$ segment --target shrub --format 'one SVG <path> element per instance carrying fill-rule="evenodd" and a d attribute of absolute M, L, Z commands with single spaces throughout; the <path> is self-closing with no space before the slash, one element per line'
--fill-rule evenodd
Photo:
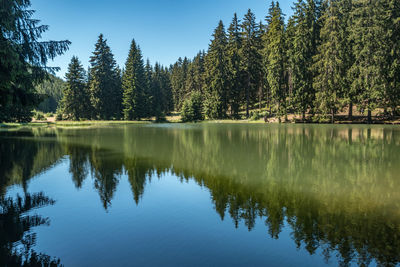
<path fill-rule="evenodd" d="M 34 119 L 39 121 L 44 120 L 46 119 L 43 112 L 39 111 L 36 111 L 36 109 L 33 113 L 33 115 Z"/>
<path fill-rule="evenodd" d="M 254 112 L 253 111 L 250 117 L 250 119 L 256 121 L 261 119 L 265 117 L 266 115 L 267 114 L 257 111 Z"/>
<path fill-rule="evenodd" d="M 199 92 L 195 92 L 190 95 L 190 97 L 185 100 L 182 107 L 181 114 L 181 120 L 184 122 L 192 122 L 204 120 L 202 96 Z"/>

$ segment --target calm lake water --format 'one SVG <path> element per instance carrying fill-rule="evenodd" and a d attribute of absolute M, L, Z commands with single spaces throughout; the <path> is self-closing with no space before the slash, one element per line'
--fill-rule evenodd
<path fill-rule="evenodd" d="M 77 128 L 32 128 L 0 131 L 0 266 L 26 261 L 59 264 L 67 266 L 276 266 L 398 265 L 400 261 L 400 128 L 393 126 L 270 125 L 214 124 L 146 124 Z"/>

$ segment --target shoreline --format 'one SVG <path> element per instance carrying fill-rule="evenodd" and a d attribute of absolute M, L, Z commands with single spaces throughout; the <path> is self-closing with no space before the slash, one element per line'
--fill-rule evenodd
<path fill-rule="evenodd" d="M 34 121 L 27 123 L 0 123 L 0 128 L 7 129 L 13 128 L 30 127 L 77 127 L 109 125 L 134 124 L 155 124 L 160 123 L 153 120 L 129 121 L 121 121 L 105 120 L 97 121 L 88 120 L 86 121 Z M 263 119 L 257 120 L 252 120 L 248 119 L 240 120 L 227 119 L 217 120 L 206 120 L 198 122 L 188 122 L 191 123 L 204 123 L 227 124 L 319 124 L 323 125 L 332 124 L 331 122 L 311 121 L 313 120 L 302 121 L 296 119 L 279 123 L 278 118 L 269 118 L 267 123 Z M 366 119 L 358 117 L 352 120 L 338 120 L 333 123 L 335 125 L 368 125 Z M 400 117 L 393 120 L 384 120 L 386 119 L 373 120 L 370 125 L 400 125 Z M 186 124 L 179 120 L 173 119 L 168 119 L 168 116 L 167 119 L 161 123 L 171 123 Z"/>

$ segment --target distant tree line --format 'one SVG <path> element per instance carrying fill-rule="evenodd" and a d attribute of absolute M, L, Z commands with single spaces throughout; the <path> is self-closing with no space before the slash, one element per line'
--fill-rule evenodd
<path fill-rule="evenodd" d="M 278 2 L 272 2 L 265 21 L 257 23 L 255 16 L 250 9 L 241 22 L 235 14 L 226 32 L 221 20 L 215 30 L 207 53 L 201 52 L 192 60 L 185 58 L 179 60 L 169 68 L 175 109 L 180 110 L 184 101 L 194 92 L 202 92 L 205 117 L 216 119 L 230 117 L 239 119 L 241 109 L 248 118 L 251 108 L 266 108 L 280 117 L 284 117 L 289 113 L 301 114 L 304 121 L 307 113 L 319 115 L 334 120 L 335 113 L 347 107 L 351 118 L 354 105 L 371 120 L 371 113 L 377 108 L 383 109 L 386 114 L 396 115 L 400 99 L 400 2 L 395 0 L 324 0 L 299 0 L 293 6 L 294 14 L 286 22 Z"/>
<path fill-rule="evenodd" d="M 350 120 L 354 104 L 361 113 L 367 113 L 370 123 L 374 109 L 381 108 L 388 115 L 396 116 L 400 100 L 400 2 L 393 0 L 324 0 L 299 0 L 293 5 L 294 14 L 286 22 L 278 2 L 272 2 L 265 20 L 258 22 L 250 9 L 241 21 L 235 14 L 226 32 L 221 20 L 214 32 L 207 52 L 201 51 L 193 59 L 181 58 L 167 69 L 158 64 L 153 68 L 150 63 L 144 64 L 139 46 L 133 41 L 123 72 L 117 67 L 109 48 L 101 34 L 92 57 L 88 78 L 84 74 L 83 68 L 73 60 L 67 75 L 67 88 L 65 92 L 64 113 L 71 114 L 72 118 L 117 119 L 136 120 L 153 116 L 158 119 L 173 110 L 181 112 L 183 121 L 214 119 L 249 117 L 252 109 L 266 109 L 280 119 L 286 118 L 289 113 L 300 114 L 304 121 L 309 113 L 334 121 L 335 115 L 347 107 Z M 72 94 L 74 81 L 70 75 L 81 71 L 79 88 L 87 90 L 79 101 L 68 97 Z M 73 110 L 74 105 L 80 105 L 85 112 L 81 113 L 78 107 Z"/>
<path fill-rule="evenodd" d="M 157 120 L 162 119 L 164 115 L 172 111 L 173 107 L 171 88 L 168 69 L 157 63 L 153 68 L 148 60 L 144 63 L 140 47 L 136 44 L 135 40 L 132 41 L 128 57 L 126 61 L 125 68 L 122 70 L 118 67 L 106 39 L 100 34 L 93 53 L 90 59 L 90 66 L 88 71 L 86 72 L 77 57 L 73 57 L 66 73 L 66 85 L 63 92 L 64 95 L 60 107 L 60 111 L 65 118 L 77 120 L 82 118 L 91 119 L 112 120 L 110 119 L 139 120 L 145 118 L 156 117 Z"/>

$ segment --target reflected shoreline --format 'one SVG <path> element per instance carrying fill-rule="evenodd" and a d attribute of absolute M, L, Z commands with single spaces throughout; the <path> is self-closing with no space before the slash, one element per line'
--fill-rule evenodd
<path fill-rule="evenodd" d="M 353 263 L 369 265 L 374 261 L 383 265 L 395 265 L 400 263 L 400 176 L 400 131 L 393 127 L 376 128 L 364 127 L 319 127 L 315 126 L 253 127 L 241 125 L 194 125 L 190 127 L 123 126 L 115 128 L 87 129 L 35 129 L 17 134 L 13 133 L 1 133 L 0 139 L 8 141 L 0 144 L 1 155 L 11 155 L 0 162 L 0 193 L 3 199 L 9 185 L 20 184 L 25 191 L 29 180 L 51 168 L 67 155 L 69 162 L 69 170 L 76 188 L 80 188 L 85 180 L 91 177 L 104 209 L 110 209 L 115 192 L 122 175 L 127 175 L 133 194 L 135 203 L 139 205 L 146 186 L 154 176 L 160 177 L 166 173 L 171 173 L 183 182 L 193 178 L 198 184 L 208 188 L 216 211 L 223 220 L 228 214 L 237 228 L 242 221 L 250 231 L 254 229 L 256 218 L 263 217 L 270 238 L 278 239 L 285 224 L 290 226 L 293 240 L 298 248 L 306 249 L 311 255 L 321 248 L 326 259 L 337 256 L 342 266 Z"/>

